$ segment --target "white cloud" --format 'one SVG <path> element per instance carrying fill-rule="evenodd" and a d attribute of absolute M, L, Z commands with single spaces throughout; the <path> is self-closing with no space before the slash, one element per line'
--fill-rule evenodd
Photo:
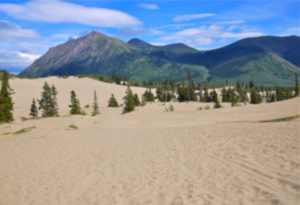
<path fill-rule="evenodd" d="M 205 13 L 201 14 L 195 14 L 185 15 L 177 16 L 173 18 L 173 21 L 177 22 L 184 21 L 189 21 L 195 19 L 210 17 L 215 16 L 215 14 L 211 13 Z"/>
<path fill-rule="evenodd" d="M 143 4 L 138 4 L 139 7 L 152 10 L 156 10 L 159 9 L 159 6 L 155 4 L 151 4 L 141 3 Z"/>
<path fill-rule="evenodd" d="M 242 24 L 246 22 L 242 20 L 235 20 L 233 21 L 226 21 L 218 22 L 218 24 Z"/>
<path fill-rule="evenodd" d="M 239 39 L 249 37 L 255 37 L 263 35 L 263 34 L 257 31 L 252 31 L 248 28 L 246 32 L 245 30 L 247 29 L 243 29 L 239 28 L 239 31 L 233 32 L 232 33 L 233 28 L 231 27 L 226 27 L 218 25 L 212 25 L 208 26 L 203 26 L 195 28 L 191 28 L 185 29 L 163 37 L 156 39 L 156 41 L 161 42 L 172 43 L 177 42 L 181 42 L 185 43 L 194 47 L 198 47 L 206 45 L 210 45 L 218 41 L 220 41 L 224 39 L 231 39 L 229 38 Z"/>
<path fill-rule="evenodd" d="M 32 30 L 27 29 L 23 29 L 17 25 L 8 21 L 2 20 L 0 20 L 0 41 L 14 40 L 20 38 L 38 38 L 40 37 L 39 34 Z"/>
<path fill-rule="evenodd" d="M 162 31 L 154 29 L 148 29 L 141 27 L 124 27 L 119 29 L 118 34 L 119 36 L 134 37 L 142 35 L 159 35 L 163 33 Z"/>
<path fill-rule="evenodd" d="M 167 44 L 163 42 L 150 42 L 151 45 L 158 46 L 164 46 Z"/>
<path fill-rule="evenodd" d="M 41 56 L 39 55 L 31 54 L 19 52 L 9 51 L 0 50 L 0 69 L 3 69 L 12 71 L 16 73 L 21 71 L 25 68 L 29 66 L 35 60 Z"/>
<path fill-rule="evenodd" d="M 295 34 L 293 35 L 297 34 L 295 35 L 300 35 L 300 27 L 296 27 L 288 29 L 288 33 L 291 34 Z"/>
<path fill-rule="evenodd" d="M 66 2 L 59 0 L 32 0 L 28 2 L 23 4 L 0 4 L 0 11 L 2 11 L 13 17 L 24 20 L 25 20 L 54 23 L 77 23 L 91 26 L 100 27 L 108 27 L 117 28 L 125 26 L 135 26 L 141 24 L 139 20 L 126 13 L 115 10 L 100 8 L 91 7 L 87 7 L 80 5 Z"/>
<path fill-rule="evenodd" d="M 169 24 L 158 27 L 160 28 L 175 29 L 179 29 L 190 26 L 194 26 L 197 24 L 195 23 L 188 23 L 184 24 Z"/>

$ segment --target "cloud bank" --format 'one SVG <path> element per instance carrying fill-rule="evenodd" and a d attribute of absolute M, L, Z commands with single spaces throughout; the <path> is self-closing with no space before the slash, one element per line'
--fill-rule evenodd
<path fill-rule="evenodd" d="M 20 38 L 38 38 L 40 37 L 39 34 L 32 30 L 27 29 L 23 29 L 19 26 L 15 24 L 8 21 L 2 20 L 0 20 L 0 41 L 14 40 Z"/>
<path fill-rule="evenodd" d="M 211 13 L 205 13 L 201 14 L 195 14 L 185 15 L 177 16 L 173 18 L 173 21 L 178 22 L 185 21 L 189 21 L 195 19 L 210 17 L 215 16 L 215 14 Z"/>
<path fill-rule="evenodd" d="M 39 55 L 37 55 L 20 52 L 8 51 L 0 50 L 0 69 L 3 69 L 11 71 L 9 72 L 17 73 L 21 71 L 28 66 L 35 60 L 41 56 Z"/>
<path fill-rule="evenodd" d="M 100 27 L 104 27 L 119 28 L 125 26 L 135 26 L 141 24 L 139 20 L 132 16 L 123 12 L 115 10 L 109 9 L 91 7 L 87 7 L 80 5 L 66 2 L 59 0 L 32 0 L 23 4 L 0 4 L 0 10 L 13 17 L 18 19 L 41 22 L 56 23 L 77 23 L 91 26 Z"/>
<path fill-rule="evenodd" d="M 179 31 L 162 37 L 156 40 L 160 42 L 162 41 L 168 43 L 173 42 L 171 43 L 178 42 L 183 42 L 189 45 L 196 47 L 210 45 L 214 43 L 221 40 L 233 38 L 236 39 L 240 39 L 248 37 L 255 37 L 263 35 L 263 33 L 257 31 L 253 31 L 236 27 L 234 29 L 238 30 L 238 32 L 232 32 L 233 29 L 231 26 L 227 27 L 216 25 L 212 25 L 208 26 L 202 26 L 195 28 L 190 28 Z"/>

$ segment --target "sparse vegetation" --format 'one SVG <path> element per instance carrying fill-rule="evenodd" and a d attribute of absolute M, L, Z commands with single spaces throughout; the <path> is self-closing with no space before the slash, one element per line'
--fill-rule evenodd
<path fill-rule="evenodd" d="M 12 110 L 13 112 L 13 104 L 11 96 L 12 92 L 12 90 L 9 85 L 9 73 L 6 71 L 1 71 L 0 79 L 1 83 L 0 98 L 0 123 L 8 123 L 14 120 Z"/>
<path fill-rule="evenodd" d="M 291 116 L 280 118 L 279 118 L 268 120 L 258 121 L 260 122 L 264 122 L 262 123 L 269 122 L 276 122 L 289 121 L 294 120 L 300 117 L 300 115 L 293 115 L 295 116 Z"/>
<path fill-rule="evenodd" d="M 82 114 L 81 108 L 80 107 L 80 103 L 78 99 L 77 100 L 75 91 L 72 90 L 71 93 L 71 104 L 69 105 L 70 111 L 70 113 L 71 115 Z"/>
<path fill-rule="evenodd" d="M 94 116 L 100 114 L 99 107 L 97 99 L 97 94 L 95 90 L 94 91 L 94 98 L 93 107 L 92 116 Z"/>
<path fill-rule="evenodd" d="M 43 110 L 42 111 L 42 117 L 49 117 L 58 116 L 58 108 L 56 100 L 57 92 L 53 84 L 51 88 L 47 82 L 45 82 L 43 88 L 43 90 L 41 94 L 41 98 L 42 99 L 38 100 L 39 104 L 39 109 Z"/>
<path fill-rule="evenodd" d="M 72 124 L 70 126 L 69 124 L 69 129 L 72 130 L 79 130 L 79 129 L 76 125 Z"/>
<path fill-rule="evenodd" d="M 37 127 L 34 126 L 30 127 L 24 128 L 12 133 L 12 134 L 16 134 L 17 135 L 26 133 L 31 131 L 31 130 L 36 128 Z"/>
<path fill-rule="evenodd" d="M 299 85 L 298 76 L 296 72 L 295 74 L 295 96 L 299 96 L 299 88 L 300 90 Z"/>
<path fill-rule="evenodd" d="M 137 94 L 134 94 L 134 100 L 135 106 L 139 106 L 141 104 L 139 98 Z"/>
<path fill-rule="evenodd" d="M 173 112 L 175 110 L 173 105 L 171 103 L 169 106 L 165 108 L 165 112 Z"/>
<path fill-rule="evenodd" d="M 124 99 L 124 105 L 123 114 L 133 111 L 135 107 L 135 101 L 134 96 L 132 92 L 132 91 L 128 85 L 126 92 L 126 96 L 122 99 Z"/>
<path fill-rule="evenodd" d="M 35 99 L 33 97 L 32 104 L 30 110 L 30 114 L 29 115 L 33 118 L 37 118 L 38 116 L 38 109 L 37 108 Z"/>
<path fill-rule="evenodd" d="M 118 103 L 116 99 L 112 93 L 111 96 L 108 102 L 108 107 L 119 107 Z"/>
<path fill-rule="evenodd" d="M 213 96 L 214 108 L 216 109 L 221 108 L 221 104 L 220 104 L 217 92 L 214 90 L 213 92 Z"/>

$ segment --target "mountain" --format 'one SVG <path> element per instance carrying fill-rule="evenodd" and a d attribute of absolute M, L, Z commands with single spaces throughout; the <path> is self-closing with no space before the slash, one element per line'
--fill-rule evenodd
<path fill-rule="evenodd" d="M 70 40 L 65 43 L 48 50 L 45 55 L 38 59 L 30 66 L 19 74 L 22 76 L 37 76 L 60 75 L 64 75 L 66 72 L 70 75 L 85 74 L 99 74 L 110 75 L 114 74 L 130 78 L 128 79 L 139 81 L 146 81 L 150 80 L 155 81 L 159 81 L 171 77 L 175 80 L 179 81 L 186 78 L 187 73 L 190 69 L 197 80 L 205 81 L 208 76 L 208 72 L 206 68 L 200 65 L 191 65 L 187 63 L 176 62 L 166 58 L 161 57 L 155 53 L 156 49 L 149 51 L 142 49 L 144 43 L 142 41 L 134 40 L 132 45 L 123 42 L 117 39 L 109 37 L 97 32 L 92 32 L 88 35 L 74 40 Z M 147 47 L 151 48 L 150 43 Z M 171 48 L 169 52 L 173 52 Z"/>
<path fill-rule="evenodd" d="M 63 75 L 66 71 L 69 75 L 86 74 L 102 74 L 107 75 L 118 74 L 131 80 L 144 81 L 158 81 L 169 78 L 179 81 L 187 78 L 187 72 L 191 71 L 195 81 L 207 82 L 222 83 L 227 79 L 232 82 L 239 80 L 244 83 L 252 80 L 259 85 L 269 85 L 292 86 L 294 83 L 294 73 L 297 72 L 300 76 L 300 37 L 296 36 L 281 37 L 267 36 L 243 39 L 222 48 L 206 51 L 199 51 L 184 44 L 180 43 L 172 44 L 164 46 L 155 46 L 136 38 L 131 40 L 126 43 L 114 38 L 109 37 L 97 32 L 92 32 L 86 36 L 74 40 L 70 40 L 65 43 L 49 49 L 42 57 L 38 59 L 30 66 L 19 74 L 23 76 L 36 76 Z"/>

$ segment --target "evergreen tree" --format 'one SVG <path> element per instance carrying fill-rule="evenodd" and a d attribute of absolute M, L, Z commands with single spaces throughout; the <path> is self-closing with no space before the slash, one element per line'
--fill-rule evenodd
<path fill-rule="evenodd" d="M 139 106 L 141 104 L 139 98 L 137 94 L 134 94 L 134 98 L 135 106 Z"/>
<path fill-rule="evenodd" d="M 164 102 L 164 96 L 162 87 L 157 87 L 156 92 L 157 99 L 161 102 Z"/>
<path fill-rule="evenodd" d="M 284 95 L 286 96 L 283 98 L 288 99 L 289 99 L 293 97 L 292 91 L 294 91 L 292 89 L 288 88 L 286 88 L 285 91 Z"/>
<path fill-rule="evenodd" d="M 226 102 L 227 101 L 226 97 L 228 96 L 226 96 L 227 92 L 225 91 L 227 91 L 225 87 L 223 87 L 221 91 L 222 101 L 222 102 Z"/>
<path fill-rule="evenodd" d="M 253 104 L 259 104 L 260 102 L 259 98 L 259 94 L 257 93 L 256 89 L 252 89 L 251 92 L 251 99 L 250 103 Z"/>
<path fill-rule="evenodd" d="M 117 101 L 113 94 L 112 93 L 111 97 L 108 102 L 108 107 L 118 107 L 119 106 Z"/>
<path fill-rule="evenodd" d="M 299 90 L 300 88 L 299 87 L 298 76 L 296 72 L 295 74 L 295 96 L 299 96 Z"/>
<path fill-rule="evenodd" d="M 99 109 L 99 105 L 98 104 L 96 91 L 94 89 L 94 99 L 93 106 L 93 110 L 91 114 L 93 115 L 91 116 L 94 116 L 98 114 L 100 114 Z"/>
<path fill-rule="evenodd" d="M 144 98 L 145 102 L 154 102 L 154 97 L 153 93 L 152 93 L 150 88 L 148 89 L 147 89 L 143 95 L 143 100 Z"/>
<path fill-rule="evenodd" d="M 54 116 L 58 116 L 58 110 L 57 95 L 57 91 L 54 85 L 52 85 L 51 90 L 52 99 L 53 103 L 52 104 L 52 108 L 54 112 Z"/>
<path fill-rule="evenodd" d="M 255 87 L 254 82 L 251 80 L 249 83 L 249 88 L 251 89 Z"/>
<path fill-rule="evenodd" d="M 82 114 L 80 106 L 80 102 L 79 101 L 76 97 L 76 95 L 75 91 L 72 90 L 71 93 L 71 104 L 69 106 L 70 110 L 70 114 L 74 115 L 77 114 Z"/>
<path fill-rule="evenodd" d="M 181 86 L 180 84 L 177 88 L 178 100 L 179 102 L 183 102 L 188 100 L 188 90 L 186 86 L 184 81 L 182 81 Z"/>
<path fill-rule="evenodd" d="M 2 71 L 1 80 L 0 100 L 0 123 L 7 123 L 13 121 L 13 112 L 12 114 L 13 109 L 13 105 L 11 97 L 11 89 L 9 85 L 9 73 L 6 71 Z"/>
<path fill-rule="evenodd" d="M 43 110 L 42 111 L 42 117 L 51 117 L 55 116 L 56 113 L 55 108 L 55 101 L 54 103 L 52 92 L 50 87 L 48 83 L 46 82 L 45 81 L 43 88 L 43 90 L 41 94 L 41 98 L 42 99 L 38 100 L 39 104 L 39 109 Z"/>
<path fill-rule="evenodd" d="M 124 105 L 123 114 L 133 111 L 135 107 L 135 103 L 134 96 L 129 86 L 128 87 L 126 91 L 126 96 L 122 99 L 124 99 Z"/>
<path fill-rule="evenodd" d="M 267 102 L 275 102 L 276 98 L 275 94 L 273 93 L 272 93 L 269 101 Z"/>
<path fill-rule="evenodd" d="M 231 92 L 231 104 L 232 106 L 236 106 L 237 105 L 237 101 L 236 94 L 234 89 L 232 89 Z"/>
<path fill-rule="evenodd" d="M 30 114 L 29 115 L 33 118 L 37 118 L 38 116 L 38 109 L 37 108 L 35 99 L 33 98 L 31 107 L 30 112 Z"/>
<path fill-rule="evenodd" d="M 193 81 L 191 72 L 189 70 L 188 75 L 188 82 L 187 95 L 188 101 L 196 101 L 195 88 L 195 86 Z"/>
<path fill-rule="evenodd" d="M 283 90 L 281 90 L 283 89 L 277 86 L 275 91 L 276 93 L 276 99 L 277 101 L 281 101 L 285 99 Z"/>
<path fill-rule="evenodd" d="M 236 89 L 238 93 L 241 91 L 242 87 L 240 82 L 238 80 L 236 83 Z"/>
<path fill-rule="evenodd" d="M 204 101 L 207 102 L 211 102 L 211 99 L 208 94 L 208 89 L 206 88 L 204 88 Z"/>
<path fill-rule="evenodd" d="M 213 96 L 214 108 L 221 108 L 221 105 L 219 101 L 217 92 L 214 90 L 213 92 Z"/>

